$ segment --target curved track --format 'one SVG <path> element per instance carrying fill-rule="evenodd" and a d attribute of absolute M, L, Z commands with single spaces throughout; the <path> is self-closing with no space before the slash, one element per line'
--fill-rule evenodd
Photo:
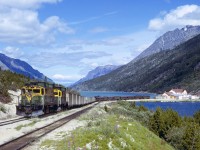
<path fill-rule="evenodd" d="M 28 120 L 28 118 L 22 117 L 20 118 L 18 118 L 14 119 L 1 122 L 0 121 L 0 126 L 3 126 L 15 123 L 26 120 Z"/>
<path fill-rule="evenodd" d="M 35 130 L 22 136 L 18 138 L 8 142 L 1 145 L 0 144 L 0 149 L 3 150 L 18 150 L 23 148 L 30 144 L 32 142 L 43 136 L 56 129 L 60 127 L 68 122 L 73 119 L 74 119 L 87 111 L 93 107 L 94 106 L 89 106 L 91 107 L 88 107 L 75 113 L 61 119 L 54 122 L 50 124 Z"/>

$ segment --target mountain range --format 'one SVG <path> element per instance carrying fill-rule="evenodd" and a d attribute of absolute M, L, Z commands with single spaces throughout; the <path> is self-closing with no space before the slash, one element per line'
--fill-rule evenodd
<path fill-rule="evenodd" d="M 18 59 L 11 58 L 5 55 L 0 53 L 0 66 L 1 70 L 11 70 L 9 71 L 24 75 L 33 79 L 41 80 L 45 80 L 45 75 L 41 73 L 37 70 L 33 69 L 29 64 L 24 61 L 22 61 Z M 52 80 L 48 78 L 47 77 L 47 81 L 52 82 Z"/>
<path fill-rule="evenodd" d="M 169 31 L 164 34 L 154 41 L 152 45 L 151 45 L 135 58 L 133 61 L 136 61 L 147 56 L 149 56 L 155 53 L 157 53 L 164 50 L 170 50 L 190 39 L 199 34 L 200 34 L 200 26 L 194 26 L 188 25 L 181 29 L 178 29 L 178 28 L 172 31 Z"/>
<path fill-rule="evenodd" d="M 186 26 L 185 28 L 179 29 L 165 33 L 164 35 L 160 37 L 148 48 L 143 52 L 135 59 L 129 63 L 105 75 L 79 84 L 74 87 L 79 90 L 90 90 L 113 91 L 141 91 L 158 92 L 162 92 L 171 88 L 184 88 L 189 91 L 193 91 L 195 92 L 200 91 L 200 84 L 199 80 L 200 70 L 200 35 L 198 35 L 200 32 L 200 26 Z M 165 45 L 160 42 L 164 40 Z"/>
<path fill-rule="evenodd" d="M 96 78 L 109 73 L 114 70 L 120 67 L 121 66 L 111 65 L 108 65 L 104 66 L 99 66 L 92 70 L 88 72 L 88 74 L 83 78 L 79 80 L 69 87 L 73 87 L 72 88 L 77 85 L 83 82 Z"/>

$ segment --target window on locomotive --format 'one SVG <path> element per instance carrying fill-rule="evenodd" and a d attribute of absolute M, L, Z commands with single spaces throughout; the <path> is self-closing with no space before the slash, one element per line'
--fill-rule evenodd
<path fill-rule="evenodd" d="M 40 93 L 40 89 L 33 89 L 33 93 Z"/>
<path fill-rule="evenodd" d="M 54 95 L 58 95 L 58 92 L 54 92 Z"/>
<path fill-rule="evenodd" d="M 28 92 L 32 92 L 32 89 L 28 89 Z"/>
<path fill-rule="evenodd" d="M 59 96 L 61 96 L 61 92 L 59 92 Z"/>

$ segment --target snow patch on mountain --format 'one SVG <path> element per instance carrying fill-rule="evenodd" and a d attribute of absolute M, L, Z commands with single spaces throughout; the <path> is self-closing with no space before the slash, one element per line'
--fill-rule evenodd
<path fill-rule="evenodd" d="M 132 61 L 135 62 L 140 59 L 153 54 L 156 53 L 157 53 L 163 50 L 170 50 L 192 38 L 199 34 L 200 34 L 200 26 L 194 26 L 188 25 L 181 29 L 178 29 L 178 28 L 172 31 L 169 31 L 164 34 L 158 38 L 155 42 L 146 49 L 138 56 Z"/>
<path fill-rule="evenodd" d="M 29 64 L 24 61 L 22 61 L 18 59 L 11 58 L 5 55 L 0 53 L 0 68 L 3 70 L 9 70 L 16 73 L 24 75 L 28 77 L 40 80 L 44 80 L 45 78 L 45 76 L 37 70 L 33 69 Z M 54 82 L 51 79 L 47 78 L 47 81 L 52 82 Z"/>
<path fill-rule="evenodd" d="M 2 70 L 9 70 L 9 69 L 5 64 L 0 61 L 0 66 Z"/>
<path fill-rule="evenodd" d="M 105 65 L 107 66 L 101 66 L 97 67 L 93 70 L 92 70 L 89 72 L 88 73 L 85 77 L 81 79 L 72 85 L 71 86 L 71 87 L 75 87 L 74 86 L 86 81 L 102 76 L 107 74 L 114 70 L 115 70 L 121 66 L 109 65 Z"/>
<path fill-rule="evenodd" d="M 17 69 L 19 69 L 23 71 L 26 71 L 23 67 L 15 64 L 14 61 L 11 61 L 11 65 Z"/>

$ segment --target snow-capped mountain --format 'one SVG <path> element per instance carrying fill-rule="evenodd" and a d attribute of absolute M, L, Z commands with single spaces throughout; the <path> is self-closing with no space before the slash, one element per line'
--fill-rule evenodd
<path fill-rule="evenodd" d="M 25 76 L 36 79 L 40 80 L 44 80 L 45 78 L 45 76 L 37 70 L 33 69 L 29 64 L 24 61 L 22 61 L 18 59 L 11 58 L 5 55 L 0 53 L 0 68 L 3 70 L 9 70 L 16 73 L 25 75 Z M 52 82 L 52 80 L 47 78 L 48 81 Z"/>
<path fill-rule="evenodd" d="M 86 76 L 75 83 L 70 87 L 72 87 L 76 85 L 86 81 L 89 80 L 105 75 L 109 73 L 114 70 L 115 70 L 121 66 L 109 65 L 105 65 L 107 66 L 101 66 L 97 67 L 93 70 L 92 70 L 89 72 L 88 73 Z"/>
<path fill-rule="evenodd" d="M 132 61 L 136 61 L 140 59 L 155 53 L 159 52 L 163 50 L 170 50 L 190 39 L 199 34 L 200 34 L 200 26 L 193 26 L 189 25 L 181 29 L 178 29 L 178 28 L 172 31 L 169 31 L 164 34 L 161 36 L 151 45 L 138 56 Z"/>
<path fill-rule="evenodd" d="M 105 75 L 79 84 L 74 87 L 78 90 L 83 91 L 127 91 L 129 92 L 134 91 L 136 92 L 143 91 L 162 93 L 174 87 L 178 87 L 194 93 L 200 91 L 200 84 L 199 79 L 200 71 L 198 70 L 199 66 L 200 58 L 200 34 L 193 38 L 181 44 L 175 48 L 171 50 L 165 51 L 161 51 L 153 55 L 147 56 L 135 62 L 131 62 Z"/>
<path fill-rule="evenodd" d="M 197 72 L 195 72 L 198 68 L 200 60 L 200 43 L 200 26 L 187 26 L 181 29 L 176 29 L 173 31 L 169 31 L 159 38 L 137 58 L 133 60 L 127 64 L 103 76 L 81 83 L 74 87 L 78 90 L 101 91 L 139 91 L 162 92 L 173 87 L 182 87 L 191 91 L 196 89 L 200 90 L 200 85 L 197 81 L 199 76 Z"/>

